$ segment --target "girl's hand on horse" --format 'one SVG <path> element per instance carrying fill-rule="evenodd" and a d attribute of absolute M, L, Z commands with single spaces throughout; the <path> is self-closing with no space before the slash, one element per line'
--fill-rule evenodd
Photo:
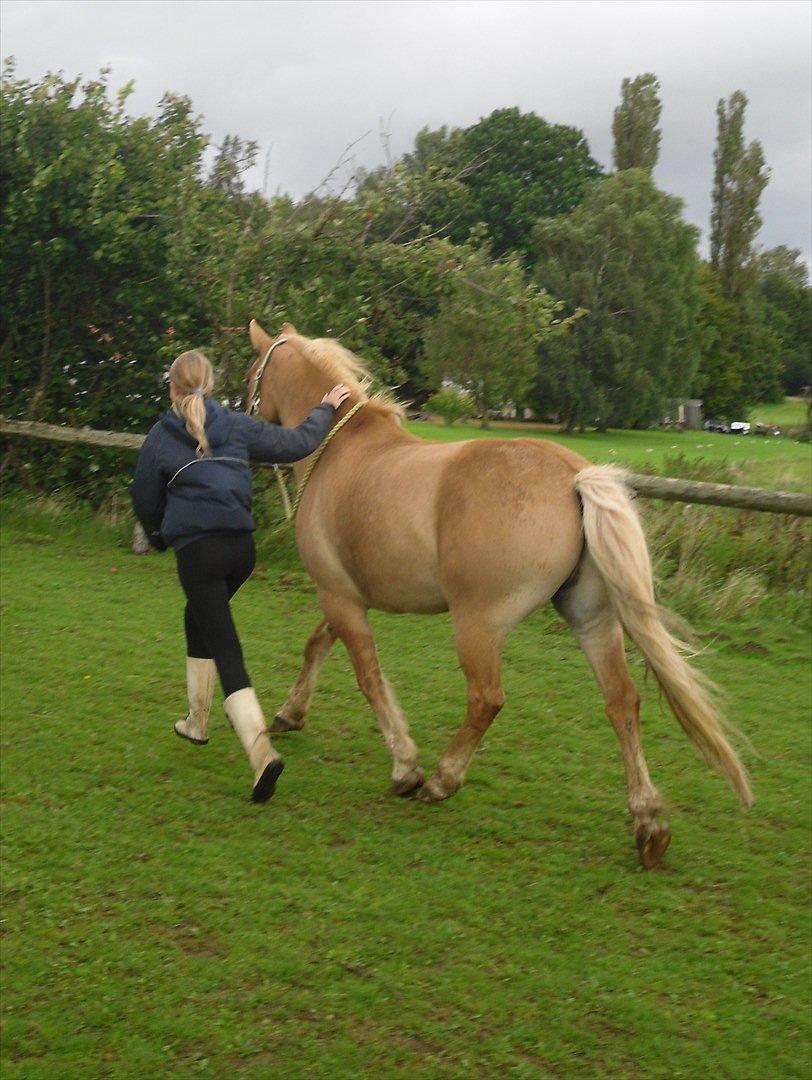
<path fill-rule="evenodd" d="M 327 404 L 331 405 L 337 410 L 342 403 L 349 397 L 350 393 L 349 389 L 343 384 L 338 384 L 329 391 L 323 398 L 321 404 Z"/>

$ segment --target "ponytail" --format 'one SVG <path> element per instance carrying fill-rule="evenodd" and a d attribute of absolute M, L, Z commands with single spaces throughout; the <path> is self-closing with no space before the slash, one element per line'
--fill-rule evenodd
<path fill-rule="evenodd" d="M 173 403 L 172 409 L 184 421 L 187 432 L 197 441 L 196 452 L 199 457 L 210 456 L 211 450 L 205 431 L 206 414 L 205 395 L 211 393 L 214 387 L 214 375 L 211 363 L 203 353 L 193 350 L 184 353 L 177 357 L 170 368 L 169 377 L 181 397 Z"/>

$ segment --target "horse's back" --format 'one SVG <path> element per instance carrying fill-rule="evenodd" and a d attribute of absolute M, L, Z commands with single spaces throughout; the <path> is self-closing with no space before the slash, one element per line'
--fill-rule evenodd
<path fill-rule="evenodd" d="M 483 440 L 446 444 L 411 439 L 358 448 L 358 454 L 344 454 L 320 474 L 302 503 L 297 529 L 301 554 L 307 568 L 323 590 L 357 596 L 366 606 L 391 611 L 434 612 L 463 605 L 508 607 L 526 613 L 553 594 L 574 569 L 582 548 L 581 516 L 572 478 L 589 462 L 556 444 L 537 439 Z"/>

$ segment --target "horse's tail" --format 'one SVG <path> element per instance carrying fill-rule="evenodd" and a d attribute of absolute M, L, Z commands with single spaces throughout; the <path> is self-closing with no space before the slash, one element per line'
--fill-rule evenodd
<path fill-rule="evenodd" d="M 622 470 L 604 466 L 591 466 L 580 471 L 575 478 L 575 485 L 582 502 L 586 546 L 606 584 L 612 604 L 623 627 L 644 655 L 680 725 L 711 766 L 723 776 L 745 804 L 750 805 L 753 799 L 745 769 L 725 736 L 722 719 L 713 701 L 711 684 L 696 672 L 684 657 L 685 646 L 666 629 L 654 596 L 652 567 L 642 527 L 625 485 Z"/>

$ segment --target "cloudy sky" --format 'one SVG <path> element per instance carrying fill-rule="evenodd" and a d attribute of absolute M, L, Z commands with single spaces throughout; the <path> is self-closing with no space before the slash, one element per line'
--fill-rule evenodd
<path fill-rule="evenodd" d="M 788 244 L 810 254 L 811 12 L 808 0 L 624 2 L 524 0 L 158 0 L 4 0 L 0 8 L 3 56 L 15 56 L 19 75 L 34 79 L 51 70 L 89 77 L 110 64 L 115 85 L 135 80 L 131 112 L 151 112 L 165 90 L 188 94 L 216 141 L 228 132 L 257 140 L 268 157 L 268 190 L 300 195 L 315 187 L 355 139 L 354 162 L 372 167 L 385 160 L 380 131 L 388 130 L 393 155 L 408 150 L 421 127 L 466 126 L 499 107 L 514 106 L 583 130 L 598 161 L 611 167 L 611 121 L 622 78 L 652 70 L 662 83 L 663 143 L 656 179 L 661 187 L 685 199 L 687 217 L 707 232 L 717 100 L 739 88 L 749 96 L 746 137 L 760 139 L 773 174 L 762 203 L 762 245 Z M 263 169 L 257 169 L 253 184 L 262 186 Z"/>

